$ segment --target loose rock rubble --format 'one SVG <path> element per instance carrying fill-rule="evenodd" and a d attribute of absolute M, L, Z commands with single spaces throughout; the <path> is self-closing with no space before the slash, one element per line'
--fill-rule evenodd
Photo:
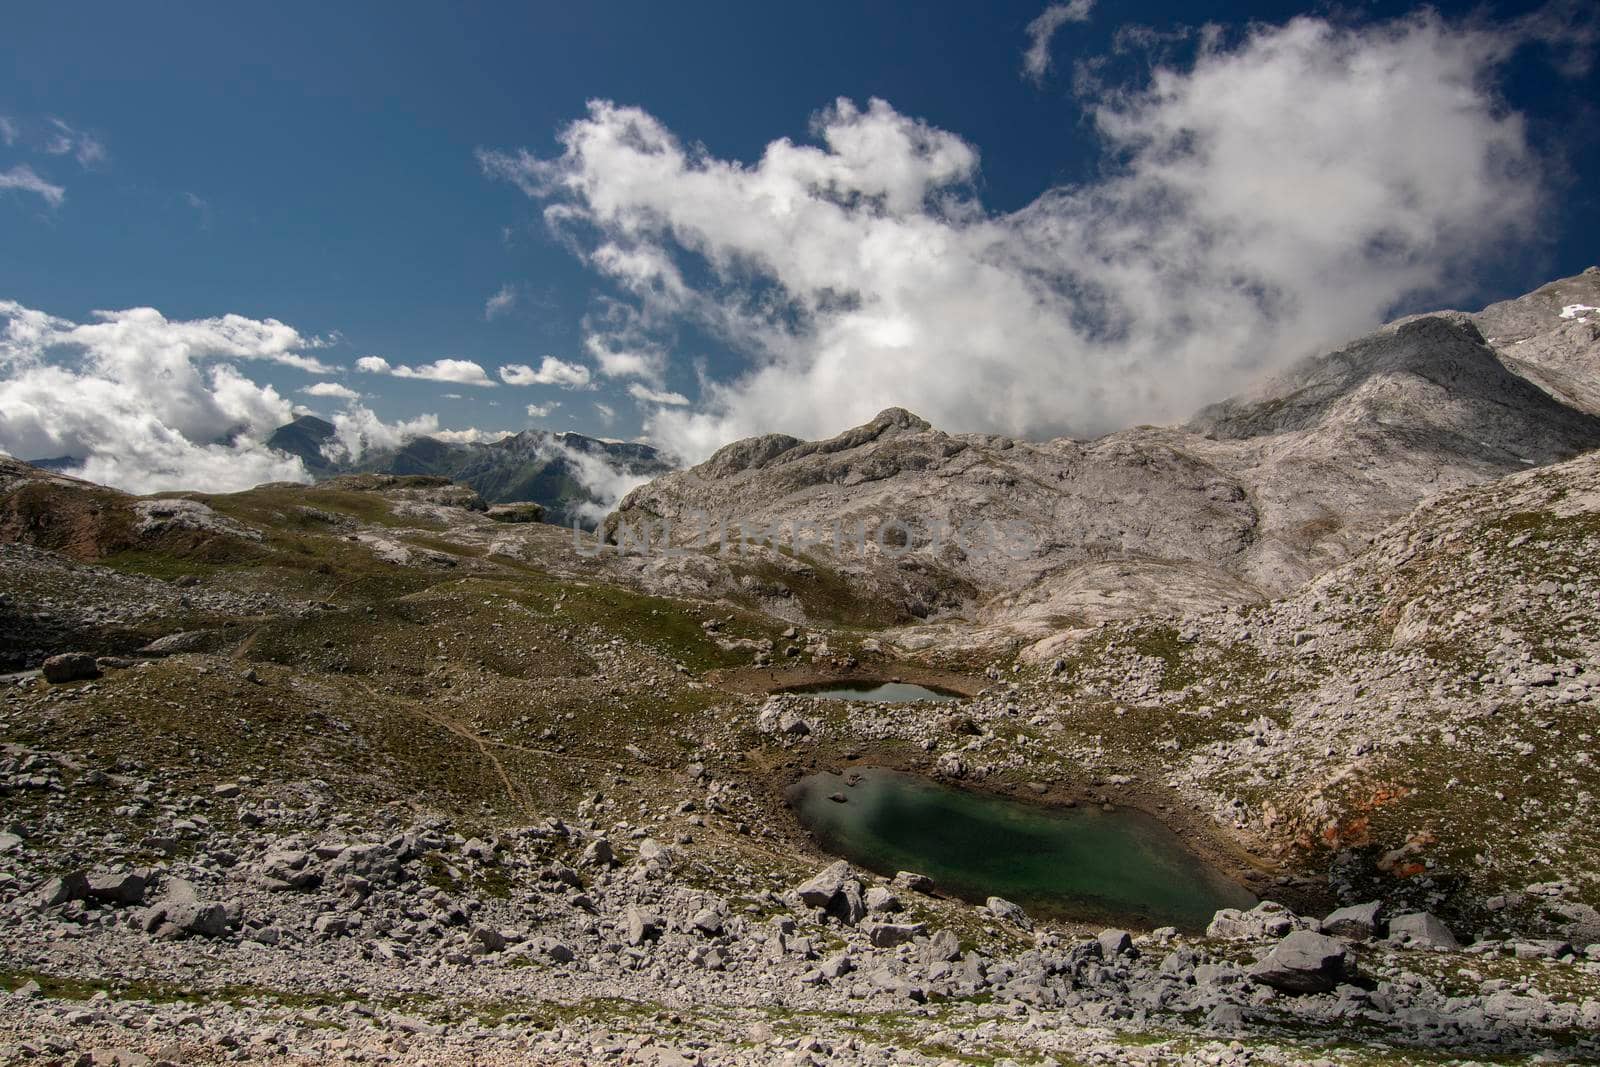
<path fill-rule="evenodd" d="M 1464 951 L 1440 947 L 1450 932 L 1431 914 L 1398 915 L 1364 935 L 1348 936 L 1349 915 L 1306 918 L 1270 901 L 1248 912 L 1219 913 L 1204 937 L 1111 930 L 1079 938 L 1049 929 L 964 944 L 948 924 L 972 910 L 944 901 L 916 922 L 877 922 L 853 904 L 889 886 L 840 861 L 791 886 L 728 898 L 688 884 L 674 859 L 642 845 L 601 864 L 598 833 L 555 820 L 478 841 L 437 820 L 404 826 L 340 818 L 337 832 L 213 835 L 193 858 L 134 870 L 95 866 L 31 883 L 57 856 L 15 867 L 0 915 L 10 998 L 1 1048 L 8 1057 L 64 1057 L 117 1048 L 124 1062 L 452 1057 L 471 1054 L 493 1062 L 763 1062 L 939 1063 L 958 1052 L 1012 1057 L 1122 1060 L 1131 1053 L 1112 1033 L 1140 1032 L 1154 1049 L 1232 1057 L 1231 1035 L 1249 1025 L 1255 1057 L 1272 1063 L 1339 1057 L 1343 1041 L 1378 1028 L 1394 1041 L 1459 1051 L 1531 1052 L 1557 1044 L 1572 1056 L 1600 1054 L 1600 951 L 1531 953 L 1522 945 L 1477 942 Z M 1464 994 L 1457 971 L 1517 975 Z M 884 1013 L 900 1022 L 884 1030 L 850 1023 Z M 982 910 L 1014 921 L 1017 914 L 996 897 Z M 486 874 L 504 878 L 502 891 L 472 891 Z M 1297 1035 L 1310 1025 L 1328 1037 L 1308 1042 Z M 645 1010 L 618 1015 L 615 997 Z"/>

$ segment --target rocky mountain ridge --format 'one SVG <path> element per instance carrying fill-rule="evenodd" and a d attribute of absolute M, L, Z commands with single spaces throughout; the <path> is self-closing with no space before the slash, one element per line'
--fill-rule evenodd
<path fill-rule="evenodd" d="M 1331 354 L 1305 361 L 1245 396 L 1207 408 L 1182 428 L 1140 427 L 1086 442 L 1063 438 L 1038 444 L 983 434 L 945 434 L 908 412 L 891 408 L 869 424 L 817 443 L 774 434 L 731 444 L 697 467 L 665 476 L 630 492 L 607 523 L 613 537 L 626 526 L 667 525 L 677 537 L 693 537 L 708 514 L 761 530 L 907 523 L 916 550 L 906 555 L 869 542 L 863 551 L 837 555 L 824 538 L 801 552 L 878 583 L 912 572 L 902 583 L 925 617 L 954 618 L 1034 640 L 1109 618 L 1190 611 L 1281 596 L 1357 553 L 1382 529 L 1431 494 L 1566 459 L 1600 446 L 1600 416 L 1575 399 L 1582 389 L 1550 387 L 1551 377 L 1600 366 L 1600 318 L 1562 313 L 1586 300 L 1600 305 L 1600 271 L 1592 270 L 1480 313 L 1485 324 L 1518 324 L 1520 335 L 1498 348 L 1486 341 L 1474 317 L 1452 312 L 1404 319 Z M 968 524 L 1027 529 L 1026 554 L 974 553 L 925 532 Z M 929 584 L 946 592 L 927 603 Z"/>

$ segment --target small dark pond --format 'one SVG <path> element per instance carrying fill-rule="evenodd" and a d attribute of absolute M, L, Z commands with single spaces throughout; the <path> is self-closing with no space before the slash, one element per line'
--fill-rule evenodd
<path fill-rule="evenodd" d="M 789 802 L 821 848 L 885 875 L 906 869 L 930 876 L 943 892 L 980 902 L 992 894 L 1012 900 L 1037 915 L 1084 921 L 1202 929 L 1218 908 L 1253 906 L 1254 895 L 1193 854 L 1162 822 L 1138 810 L 1049 807 L 948 787 L 911 775 L 879 769 L 859 769 L 845 775 L 815 774 L 791 786 Z"/>
<path fill-rule="evenodd" d="M 783 692 L 820 698 L 877 702 L 950 702 L 966 699 L 960 694 L 909 683 L 895 682 L 866 682 L 853 684 L 831 683 L 785 689 Z"/>

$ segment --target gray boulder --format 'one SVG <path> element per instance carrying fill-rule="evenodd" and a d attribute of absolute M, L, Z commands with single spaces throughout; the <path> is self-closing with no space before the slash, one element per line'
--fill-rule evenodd
<path fill-rule="evenodd" d="M 895 886 L 906 890 L 923 894 L 930 894 L 934 891 L 935 885 L 934 881 L 927 876 L 916 872 L 906 871 L 900 871 L 895 874 L 893 881 Z"/>
<path fill-rule="evenodd" d="M 924 1003 L 927 999 L 926 990 L 920 985 L 884 966 L 869 973 L 865 977 L 871 985 L 881 990 L 910 1000 L 916 1003 Z"/>
<path fill-rule="evenodd" d="M 828 913 L 848 925 L 854 925 L 866 917 L 867 911 L 860 882 L 852 880 L 846 883 L 840 893 L 828 909 Z"/>
<path fill-rule="evenodd" d="M 613 866 L 616 862 L 614 851 L 608 839 L 602 837 L 594 840 L 587 845 L 581 854 L 580 861 L 584 866 L 595 866 L 608 867 Z"/>
<path fill-rule="evenodd" d="M 256 870 L 257 881 L 265 888 L 272 891 L 307 890 L 321 884 L 322 876 L 311 867 L 309 853 L 298 850 L 274 850 L 267 853 Z"/>
<path fill-rule="evenodd" d="M 958 937 L 949 929 L 942 929 L 931 935 L 923 949 L 923 956 L 926 963 L 952 963 L 961 958 L 961 951 Z"/>
<path fill-rule="evenodd" d="M 888 948 L 909 942 L 926 934 L 926 925 L 922 923 L 876 923 L 867 928 L 868 939 L 877 948 Z"/>
<path fill-rule="evenodd" d="M 1358 940 L 1367 940 L 1374 936 L 1378 928 L 1377 918 L 1381 905 L 1375 901 L 1337 909 L 1322 920 L 1321 927 L 1322 932 L 1330 935 Z"/>
<path fill-rule="evenodd" d="M 866 915 L 867 910 L 860 883 L 846 861 L 837 861 L 796 888 L 796 895 L 807 906 L 820 908 L 850 924 L 858 922 Z"/>
<path fill-rule="evenodd" d="M 1132 956 L 1137 954 L 1132 943 L 1131 937 L 1127 931 L 1119 929 L 1108 929 L 1103 931 L 1098 935 L 1097 940 L 1101 948 L 1103 959 L 1112 960 L 1119 956 L 1126 955 Z"/>
<path fill-rule="evenodd" d="M 1221 1003 L 1212 1007 L 1207 1013 L 1204 1020 L 1206 1028 L 1213 1031 L 1228 1032 L 1236 1032 L 1244 1029 L 1248 1021 L 1247 1014 L 1242 1006 L 1232 1003 Z"/>
<path fill-rule="evenodd" d="M 344 936 L 349 933 L 350 924 L 347 916 L 329 912 L 317 916 L 313 923 L 312 927 L 314 934 L 322 939 Z"/>
<path fill-rule="evenodd" d="M 663 929 L 663 923 L 660 916 L 652 912 L 643 911 L 635 906 L 630 906 L 625 914 L 623 926 L 623 939 L 629 946 L 636 946 L 659 938 Z"/>
<path fill-rule="evenodd" d="M 94 656 L 84 653 L 63 653 L 46 658 L 41 665 L 43 674 L 47 681 L 55 684 L 99 678 L 101 673 Z"/>
<path fill-rule="evenodd" d="M 1462 946 L 1450 930 L 1439 918 L 1428 912 L 1414 912 L 1396 916 L 1389 921 L 1389 937 L 1392 942 L 1407 947 L 1448 951 L 1458 951 Z"/>
<path fill-rule="evenodd" d="M 32 894 L 32 902 L 35 907 L 41 909 L 56 907 L 74 900 L 86 900 L 89 895 L 89 884 L 83 872 L 77 871 L 49 879 Z"/>
<path fill-rule="evenodd" d="M 808 736 L 814 732 L 814 728 L 810 722 L 793 710 L 786 709 L 778 717 L 777 724 L 778 732 L 783 735 L 798 738 Z"/>
<path fill-rule="evenodd" d="M 872 914 L 880 914 L 889 913 L 901 910 L 902 904 L 898 897 L 890 890 L 881 886 L 874 886 L 866 890 L 864 901 L 867 911 Z"/>
<path fill-rule="evenodd" d="M 499 931 L 492 927 L 484 925 L 480 925 L 473 928 L 470 934 L 471 939 L 484 951 L 491 954 L 503 951 L 506 946 L 506 939 Z"/>
<path fill-rule="evenodd" d="M 1267 956 L 1250 968 L 1249 975 L 1257 982 L 1285 992 L 1296 993 L 1315 993 L 1331 991 L 1346 973 L 1347 951 L 1336 939 L 1308 931 L 1294 931 L 1279 942 Z"/>
<path fill-rule="evenodd" d="M 1553 939 L 1517 941 L 1508 946 L 1516 958 L 1525 960 L 1536 959 L 1556 959 L 1575 954 L 1571 942 Z"/>
<path fill-rule="evenodd" d="M 548 958 L 557 963 L 569 963 L 575 958 L 575 952 L 569 945 L 553 938 L 541 938 L 539 942 L 540 949 Z"/>
<path fill-rule="evenodd" d="M 852 870 L 847 862 L 840 860 L 832 864 L 799 886 L 795 891 L 798 896 L 807 906 L 825 908 L 842 889 L 846 881 L 852 879 Z"/>
<path fill-rule="evenodd" d="M 1256 940 L 1283 936 L 1294 931 L 1308 929 L 1310 924 L 1284 905 L 1273 901 L 1263 901 L 1247 912 L 1236 909 L 1223 909 L 1216 912 L 1206 931 L 1207 937 L 1232 940 Z"/>
<path fill-rule="evenodd" d="M 152 641 L 139 650 L 142 654 L 163 656 L 180 653 L 203 651 L 213 647 L 219 643 L 221 631 L 209 630 L 199 630 L 170 634 Z"/>
<path fill-rule="evenodd" d="M 160 906 L 155 910 L 161 914 L 154 922 L 156 936 L 173 937 L 188 935 L 213 938 L 227 936 L 230 924 L 230 909 L 222 903 L 209 902 L 183 901 Z"/>
<path fill-rule="evenodd" d="M 723 932 L 724 924 L 722 916 L 712 908 L 704 908 L 697 912 L 689 922 L 692 929 L 707 936 L 718 936 Z"/>
<path fill-rule="evenodd" d="M 821 964 L 819 969 L 822 976 L 830 980 L 836 979 L 850 973 L 854 970 L 854 962 L 848 952 L 841 952 L 832 956 Z"/>
<path fill-rule="evenodd" d="M 100 902 L 118 905 L 136 905 L 143 902 L 148 883 L 147 877 L 141 872 L 98 872 L 87 877 L 87 895 Z"/>
<path fill-rule="evenodd" d="M 1025 928 L 1030 927 L 1031 923 L 1023 909 L 1017 904 L 998 896 L 989 896 L 986 901 L 985 906 L 991 914 L 998 920 L 1014 923 Z"/>
<path fill-rule="evenodd" d="M 328 874 L 335 877 L 351 875 L 382 885 L 399 881 L 402 877 L 404 860 L 408 850 L 408 842 L 403 838 L 381 844 L 353 844 L 342 849 L 329 863 Z M 282 871 L 273 871 L 273 876 L 285 881 L 293 888 L 309 888 L 320 881 L 316 873 L 302 865 L 297 868 L 287 865 Z"/>

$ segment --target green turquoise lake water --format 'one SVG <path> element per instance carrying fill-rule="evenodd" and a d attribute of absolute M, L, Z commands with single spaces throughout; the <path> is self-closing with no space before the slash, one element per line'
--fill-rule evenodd
<path fill-rule="evenodd" d="M 902 682 L 871 682 L 852 685 L 829 683 L 818 686 L 802 687 L 784 690 L 786 692 L 820 698 L 877 702 L 949 702 L 965 699 L 960 694 Z"/>
<path fill-rule="evenodd" d="M 790 789 L 789 800 L 798 817 L 823 849 L 886 876 L 905 869 L 930 876 L 942 892 L 981 903 L 988 895 L 1003 896 L 1039 916 L 1145 926 L 1173 925 L 1186 930 L 1201 930 L 1218 908 L 1253 906 L 1254 895 L 1200 858 L 1160 821 L 1136 809 L 1054 808 L 950 787 L 911 775 L 879 769 L 859 769 L 840 775 L 816 774 L 802 780 Z"/>

